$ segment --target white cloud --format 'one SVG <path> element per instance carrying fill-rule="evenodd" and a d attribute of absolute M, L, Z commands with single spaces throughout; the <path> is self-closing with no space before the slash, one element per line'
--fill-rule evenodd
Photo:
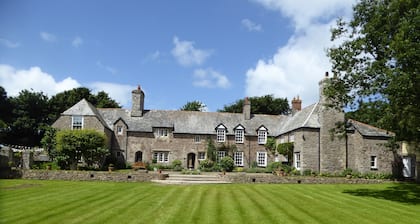
<path fill-rule="evenodd" d="M 103 91 L 109 94 L 110 97 L 115 100 L 121 105 L 126 108 L 131 108 L 131 91 L 135 89 L 137 87 L 123 84 L 112 83 L 102 82 L 95 82 L 93 83 L 88 84 L 88 87 L 91 88 L 93 93 L 96 93 L 100 91 Z"/>
<path fill-rule="evenodd" d="M 55 42 L 57 39 L 55 35 L 47 32 L 40 32 L 40 35 L 41 39 L 45 40 L 43 41 L 51 42 Z"/>
<path fill-rule="evenodd" d="M 343 17 L 349 16 L 352 10 L 352 6 L 357 0 L 318 0 L 314 1 L 300 0 L 253 0 L 259 3 L 269 10 L 278 11 L 285 16 L 291 18 L 294 24 L 293 24 L 297 30 L 305 29 L 315 23 L 326 21 L 330 21 L 332 17 L 342 16 Z"/>
<path fill-rule="evenodd" d="M 74 38 L 72 42 L 72 46 L 77 48 L 83 44 L 83 39 L 80 37 L 78 36 Z"/>
<path fill-rule="evenodd" d="M 194 72 L 194 79 L 193 84 L 194 86 L 210 88 L 227 88 L 231 85 L 228 78 L 224 75 L 210 68 L 206 68 L 208 69 L 196 69 Z"/>
<path fill-rule="evenodd" d="M 20 46 L 20 43 L 16 42 L 13 42 L 7 39 L 1 38 L 0 39 L 0 45 L 2 45 L 8 48 L 16 48 Z"/>
<path fill-rule="evenodd" d="M 247 30 L 252 32 L 253 31 L 258 31 L 256 32 L 262 31 L 262 26 L 260 24 L 256 24 L 256 23 L 248 19 L 243 19 L 241 22 L 242 26 L 243 26 L 248 29 Z"/>
<path fill-rule="evenodd" d="M 178 62 L 180 64 L 184 66 L 199 65 L 204 64 L 205 60 L 209 58 L 212 53 L 212 50 L 206 50 L 196 49 L 194 46 L 194 42 L 186 41 L 182 41 L 177 38 L 179 37 L 174 37 L 173 40 L 174 45 L 175 45 L 171 52 L 172 54 Z"/>
<path fill-rule="evenodd" d="M 97 61 L 96 64 L 99 68 L 103 69 L 113 74 L 116 74 L 118 72 L 117 69 L 116 69 L 113 67 L 106 65 L 102 64 L 102 62 L 101 61 Z"/>
<path fill-rule="evenodd" d="M 351 1 L 329 0 L 312 1 L 262 0 L 256 0 L 267 8 L 278 11 L 289 17 L 294 21 L 295 33 L 289 38 L 288 42 L 285 46 L 281 46 L 273 56 L 268 59 L 259 59 L 255 67 L 248 69 L 246 76 L 246 94 L 249 96 L 259 96 L 269 94 L 273 94 L 277 97 L 287 97 L 289 101 L 298 94 L 306 106 L 319 100 L 319 95 L 318 83 L 323 77 L 325 72 L 331 70 L 331 65 L 326 55 L 326 49 L 333 45 L 330 41 L 330 29 L 335 23 L 337 13 L 347 11 L 351 11 Z"/>
<path fill-rule="evenodd" d="M 9 96 L 17 96 L 21 90 L 27 89 L 28 90 L 33 89 L 34 91 L 41 92 L 41 91 L 49 96 L 55 95 L 57 93 L 74 88 L 81 86 L 77 81 L 70 77 L 68 77 L 60 81 L 56 81 L 53 76 L 49 74 L 44 72 L 38 67 L 32 67 L 27 70 L 18 70 L 13 67 L 9 65 L 4 64 L 0 64 L 0 85 L 5 88 Z"/>

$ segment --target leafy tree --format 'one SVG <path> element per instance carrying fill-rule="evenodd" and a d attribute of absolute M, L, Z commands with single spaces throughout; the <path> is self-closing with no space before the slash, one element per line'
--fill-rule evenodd
<path fill-rule="evenodd" d="M 369 1 L 361 1 L 353 8 L 353 18 L 349 21 L 338 20 L 337 25 L 332 31 L 332 40 L 342 41 L 339 45 L 328 49 L 328 55 L 332 61 L 334 78 L 330 80 L 330 85 L 325 89 L 325 94 L 334 102 L 334 106 L 349 106 L 356 109 L 363 100 L 380 101 L 382 116 L 383 127 L 396 132 L 398 139 L 420 143 L 420 79 L 419 75 L 420 61 L 420 9 L 418 0 L 371 0 Z"/>
<path fill-rule="evenodd" d="M 58 162 L 61 167 L 67 169 L 76 169 L 77 165 L 79 159 L 83 159 L 89 167 L 102 165 L 101 164 L 105 158 L 109 154 L 109 150 L 106 147 L 106 138 L 104 134 L 94 130 L 62 130 L 57 132 L 55 142 L 56 140 L 56 153 Z"/>
<path fill-rule="evenodd" d="M 206 109 L 206 105 L 203 103 L 199 101 L 189 101 L 191 102 L 187 102 L 184 106 L 180 108 L 180 110 L 185 111 L 204 111 Z"/>
<path fill-rule="evenodd" d="M 12 112 L 12 120 L 10 124 L 10 131 L 8 134 L 8 142 L 6 143 L 30 146 L 38 145 L 43 135 L 43 130 L 47 127 L 50 122 L 48 115 L 49 111 L 48 97 L 41 92 L 33 92 L 26 90 L 22 90 L 17 97 L 13 97 L 9 99 L 11 104 Z"/>
<path fill-rule="evenodd" d="M 213 162 L 217 161 L 216 160 L 216 147 L 213 140 L 210 137 L 207 141 L 207 159 Z"/>
<path fill-rule="evenodd" d="M 0 110 L 1 114 L 0 119 L 0 142 L 4 142 L 6 137 L 9 130 L 9 126 L 12 116 L 12 108 L 8 96 L 7 98 L 7 93 L 4 88 L 0 86 Z"/>
<path fill-rule="evenodd" d="M 290 110 L 289 105 L 287 98 L 274 98 L 272 94 L 259 97 L 250 97 L 249 100 L 251 104 L 251 113 L 256 114 L 269 114 L 273 115 L 284 114 L 288 114 Z M 244 102 L 243 98 L 230 105 L 225 105 L 223 109 L 217 111 L 221 112 L 242 113 Z"/>
<path fill-rule="evenodd" d="M 385 129 L 388 128 L 383 119 L 384 117 L 383 115 L 385 110 L 386 110 L 389 105 L 386 102 L 382 101 L 373 101 L 369 102 L 361 102 L 357 110 L 348 112 L 345 115 L 347 120 L 348 119 L 352 119 L 365 123 L 372 125 L 376 127 L 383 128 Z"/>

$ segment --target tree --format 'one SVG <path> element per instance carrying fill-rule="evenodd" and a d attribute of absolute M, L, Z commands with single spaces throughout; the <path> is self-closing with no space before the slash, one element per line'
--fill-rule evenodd
<path fill-rule="evenodd" d="M 180 108 L 180 110 L 185 111 L 204 111 L 206 109 L 206 105 L 203 103 L 199 101 L 195 100 L 196 101 L 191 101 L 187 102 L 184 106 Z"/>
<path fill-rule="evenodd" d="M 69 169 L 76 169 L 78 161 L 82 160 L 90 167 L 95 166 L 99 167 L 109 153 L 109 151 L 106 147 L 106 139 L 105 134 L 99 132 L 94 130 L 63 130 L 57 132 L 55 141 L 56 143 L 56 153 L 55 151 L 57 161 L 61 168 Z"/>
<path fill-rule="evenodd" d="M 12 108 L 8 96 L 7 98 L 7 93 L 4 88 L 0 86 L 0 110 L 1 114 L 0 121 L 0 142 L 4 142 L 9 131 L 9 126 L 11 121 L 12 115 Z"/>
<path fill-rule="evenodd" d="M 12 119 L 10 123 L 10 130 L 7 137 L 7 143 L 20 145 L 31 146 L 38 145 L 43 135 L 43 130 L 47 127 L 50 122 L 48 115 L 49 111 L 48 97 L 41 92 L 33 92 L 26 90 L 22 90 L 17 97 L 10 98 L 10 102 L 12 110 Z"/>
<path fill-rule="evenodd" d="M 330 79 L 330 83 L 324 92 L 331 100 L 336 107 L 345 106 L 355 109 L 363 109 L 361 102 L 369 100 L 381 106 L 382 113 L 381 117 L 382 127 L 395 132 L 398 140 L 405 140 L 417 143 L 418 147 L 420 140 L 420 79 L 419 75 L 420 61 L 420 16 L 419 0 L 371 0 L 369 1 L 361 1 L 353 8 L 353 18 L 349 21 L 338 20 L 337 25 L 332 31 L 332 41 L 342 41 L 339 45 L 328 49 L 328 55 L 332 63 L 332 69 L 335 78 Z"/>
<path fill-rule="evenodd" d="M 249 100 L 251 104 L 251 113 L 256 114 L 273 114 L 271 115 L 288 114 L 290 111 L 289 104 L 287 98 L 274 98 L 272 94 L 259 97 L 250 97 Z M 225 105 L 223 109 L 217 111 L 221 112 L 242 113 L 244 102 L 242 98 L 234 103 L 229 105 Z"/>

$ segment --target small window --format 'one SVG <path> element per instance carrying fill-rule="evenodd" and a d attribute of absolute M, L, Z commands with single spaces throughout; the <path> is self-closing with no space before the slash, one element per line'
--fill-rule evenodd
<path fill-rule="evenodd" d="M 377 156 L 371 156 L 370 159 L 370 166 L 371 170 L 377 170 Z"/>
<path fill-rule="evenodd" d="M 154 152 L 153 157 L 154 160 L 156 160 L 156 162 L 161 163 L 168 163 L 169 161 L 169 152 Z"/>
<path fill-rule="evenodd" d="M 73 130 L 82 129 L 83 127 L 83 116 L 72 116 L 72 128 Z"/>
<path fill-rule="evenodd" d="M 216 130 L 217 136 L 217 142 L 225 142 L 226 136 L 226 132 L 225 128 L 219 128 Z"/>
<path fill-rule="evenodd" d="M 300 152 L 296 152 L 295 154 L 294 152 L 294 164 L 296 169 L 299 170 L 301 169 L 301 163 Z"/>
<path fill-rule="evenodd" d="M 289 142 L 294 142 L 295 141 L 295 137 L 294 134 L 290 134 L 289 138 Z"/>
<path fill-rule="evenodd" d="M 119 125 L 117 127 L 117 134 L 119 135 L 123 135 L 123 126 Z"/>
<path fill-rule="evenodd" d="M 235 132 L 235 142 L 238 143 L 244 143 L 244 130 L 242 129 L 236 129 Z"/>
<path fill-rule="evenodd" d="M 266 144 L 267 138 L 267 132 L 266 128 L 262 127 L 257 131 L 258 137 L 258 144 Z"/>
<path fill-rule="evenodd" d="M 169 132 L 169 130 L 165 128 L 158 128 L 157 131 L 157 136 L 160 137 L 167 137 Z"/>
<path fill-rule="evenodd" d="M 237 166 L 244 166 L 244 157 L 243 159 L 244 155 L 243 157 L 244 153 L 241 151 L 236 151 L 234 154 L 234 165 Z"/>
<path fill-rule="evenodd" d="M 205 160 L 205 152 L 198 152 L 198 160 Z"/>
<path fill-rule="evenodd" d="M 195 135 L 197 136 L 194 136 L 194 142 L 196 143 L 200 143 L 201 141 L 201 137 L 199 135 Z"/>
<path fill-rule="evenodd" d="M 217 151 L 217 162 L 220 162 L 222 159 L 223 158 L 226 156 L 226 151 Z"/>
<path fill-rule="evenodd" d="M 265 152 L 257 152 L 257 157 L 256 162 L 257 160 L 257 166 L 264 167 L 268 166 L 267 165 L 267 153 Z"/>

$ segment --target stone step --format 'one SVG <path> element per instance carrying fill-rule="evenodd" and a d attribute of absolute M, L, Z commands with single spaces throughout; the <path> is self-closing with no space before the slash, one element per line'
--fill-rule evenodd
<path fill-rule="evenodd" d="M 169 174 L 168 178 L 164 180 L 153 180 L 153 182 L 165 184 L 221 184 L 232 183 L 227 180 L 226 180 L 219 175 L 215 174 L 216 175 L 192 175 L 186 174 L 188 175 L 178 174 Z"/>

